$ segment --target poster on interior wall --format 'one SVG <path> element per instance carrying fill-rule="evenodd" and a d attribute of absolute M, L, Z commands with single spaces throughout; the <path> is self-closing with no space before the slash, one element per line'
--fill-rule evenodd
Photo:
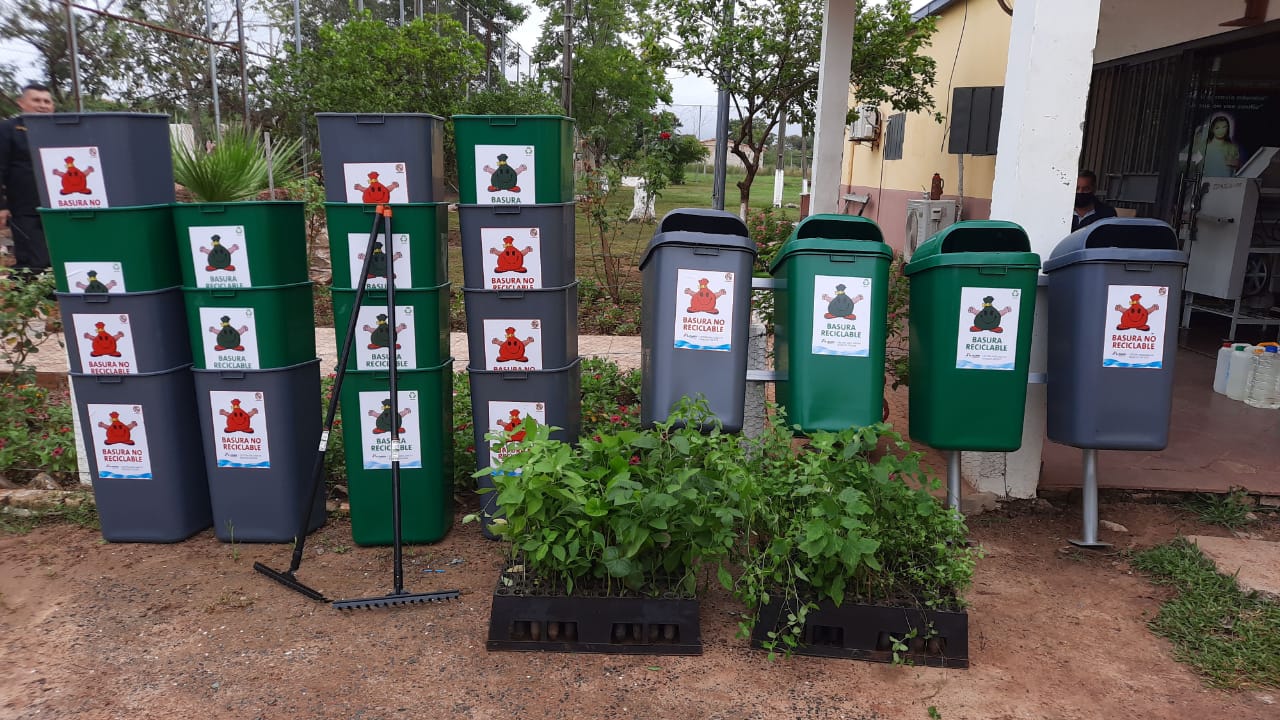
<path fill-rule="evenodd" d="M 1280 146 L 1280 88 L 1260 86 L 1238 87 L 1217 85 L 1205 91 L 1195 99 L 1194 124 L 1189 139 L 1182 147 L 1179 154 L 1179 166 L 1187 166 L 1204 177 L 1233 177 L 1259 148 Z"/>

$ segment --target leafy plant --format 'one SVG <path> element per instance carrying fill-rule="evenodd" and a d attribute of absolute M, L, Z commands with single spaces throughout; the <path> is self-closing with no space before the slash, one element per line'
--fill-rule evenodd
<path fill-rule="evenodd" d="M 178 144 L 174 147 L 173 158 L 175 181 L 185 187 L 201 202 L 235 202 L 255 197 L 269 187 L 268 158 L 261 130 L 245 125 L 232 125 L 223 132 L 221 139 L 209 153 L 202 147 Z M 270 163 L 272 176 L 277 187 L 285 187 L 298 179 L 299 172 L 298 165 L 301 137 L 282 141 L 274 138 Z"/>
<path fill-rule="evenodd" d="M 330 432 L 324 463 L 325 476 L 329 487 L 336 485 L 344 485 L 347 480 L 347 476 L 345 460 L 344 427 L 342 423 L 342 414 L 340 406 L 336 412 L 333 426 Z M 335 373 L 329 373 L 322 380 L 321 407 L 320 412 L 325 414 L 332 394 L 336 377 Z"/>
<path fill-rule="evenodd" d="M 40 347 L 51 338 L 58 337 L 57 329 L 60 325 L 56 302 L 52 299 L 56 281 L 51 271 L 47 271 L 37 276 L 11 274 L 0 276 L 0 297 L 4 298 L 0 306 L 0 358 L 17 372 L 0 378 L 0 389 L 23 380 L 20 372 L 33 370 L 28 363 L 29 356 L 39 352 Z"/>
<path fill-rule="evenodd" d="M 959 593 L 970 583 L 977 552 L 967 545 L 964 518 L 941 505 L 931 493 L 942 486 L 919 466 L 921 456 L 885 424 L 851 428 L 837 433 L 813 433 L 807 445 L 794 446 L 792 432 L 776 413 L 767 430 L 753 442 L 750 461 L 738 491 L 743 515 L 743 540 L 733 558 L 742 570 L 737 580 L 722 572 L 720 581 L 745 603 L 750 613 L 739 629 L 747 635 L 759 617 L 759 609 L 774 599 L 784 606 L 782 627 L 771 629 L 766 648 L 788 650 L 797 646 L 807 613 L 825 599 L 839 605 L 847 600 L 935 609 L 953 609 L 960 606 Z"/>
<path fill-rule="evenodd" d="M 773 207 L 750 212 L 746 221 L 750 238 L 756 243 L 757 254 L 752 272 L 759 277 L 770 277 L 770 268 L 782 246 L 793 231 L 795 223 L 787 218 L 783 212 Z M 772 327 L 775 320 L 775 308 L 774 293 L 770 291 L 753 291 L 753 301 L 756 311 L 767 326 Z"/>
<path fill-rule="evenodd" d="M 1253 521 L 1250 514 L 1253 508 L 1246 490 L 1241 488 L 1235 488 L 1224 494 L 1206 493 L 1198 493 L 1187 498 L 1183 503 L 1184 507 L 1194 513 L 1204 522 L 1234 530 L 1247 525 Z"/>
<path fill-rule="evenodd" d="M 629 283 L 627 269 L 637 253 L 624 251 L 617 247 L 620 242 L 620 234 L 625 225 L 626 214 L 613 199 L 621 182 L 621 174 L 615 167 L 586 174 L 580 178 L 577 211 L 585 215 L 589 225 L 588 235 L 594 246 L 592 257 L 598 287 L 602 288 L 611 302 L 619 304 L 623 302 L 623 293 Z"/>
<path fill-rule="evenodd" d="M 889 284 L 887 297 L 886 340 L 886 372 L 890 380 L 892 388 L 909 385 L 909 282 L 903 273 L 903 262 L 899 257 L 890 265 Z"/>
<path fill-rule="evenodd" d="M 581 434 L 587 437 L 639 427 L 640 411 L 639 402 L 641 387 L 641 377 L 638 369 L 623 370 L 615 362 L 600 358 L 584 358 L 581 362 Z"/>
<path fill-rule="evenodd" d="M 316 256 L 317 245 L 326 228 L 325 195 L 323 186 L 313 174 L 285 182 L 283 187 L 290 199 L 304 202 L 304 206 L 307 248 L 309 263 L 313 263 Z"/>
<path fill-rule="evenodd" d="M 476 451 L 473 433 L 473 410 L 468 375 L 464 370 L 453 374 L 453 389 L 452 393 L 453 413 L 452 445 L 454 461 L 454 493 L 461 496 L 472 493 L 475 489 L 474 473 L 476 464 Z"/>
<path fill-rule="evenodd" d="M 518 431 L 525 434 L 518 442 L 510 432 L 491 435 L 496 442 L 518 443 L 518 451 L 506 458 L 494 478 L 497 505 L 506 519 L 493 530 L 510 544 L 513 567 L 503 577 L 521 592 L 544 594 L 590 589 L 609 594 L 694 593 L 698 567 L 719 564 L 735 541 L 737 523 L 741 515 L 736 491 L 747 460 L 737 435 L 723 433 L 704 403 L 684 402 L 677 408 L 671 419 L 645 431 L 624 430 L 583 439 L 579 447 L 549 439 L 551 429 L 528 419 Z M 705 434 L 696 429 L 703 424 L 712 429 Z"/>

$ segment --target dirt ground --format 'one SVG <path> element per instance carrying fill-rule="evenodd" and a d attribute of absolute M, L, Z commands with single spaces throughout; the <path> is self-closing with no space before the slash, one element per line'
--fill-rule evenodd
<path fill-rule="evenodd" d="M 1145 625 L 1165 592 L 1131 573 L 1121 555 L 1076 551 L 1064 542 L 1078 531 L 1079 513 L 1062 497 L 1050 508 L 1023 508 L 972 518 L 972 536 L 986 549 L 970 591 L 971 669 L 932 669 L 804 657 L 771 662 L 735 637 L 737 603 L 714 587 L 700 606 L 704 652 L 699 658 L 487 652 L 485 646 L 490 601 L 503 546 L 483 539 L 476 525 L 458 525 L 442 543 L 410 549 L 405 583 L 410 590 L 460 589 L 462 598 L 445 603 L 345 614 L 302 598 L 253 572 L 253 561 L 287 566 L 287 546 L 220 544 L 208 531 L 177 545 L 104 544 L 96 533 L 68 524 L 43 526 L 26 535 L 0 536 L 0 657 L 0 718 L 425 718 L 903 718 L 926 720 L 932 705 L 944 719 L 1222 718 L 1272 720 L 1280 716 L 1280 692 L 1208 690 Z M 390 587 L 390 549 L 351 547 L 349 523 L 337 519 L 312 536 L 300 577 L 337 598 L 378 595 Z M 1126 524 L 1131 534 L 1103 533 L 1119 549 L 1154 545 L 1181 534 L 1227 535 L 1172 506 L 1125 502 L 1103 504 L 1101 517 Z M 1275 519 L 1262 532 L 1269 539 L 1280 538 Z"/>

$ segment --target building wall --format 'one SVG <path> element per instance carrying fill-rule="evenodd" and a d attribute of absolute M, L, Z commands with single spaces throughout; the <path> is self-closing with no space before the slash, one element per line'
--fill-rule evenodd
<path fill-rule="evenodd" d="M 1221 27 L 1220 23 L 1242 17 L 1245 9 L 1245 0 L 1102 0 L 1095 62 L 1100 63 L 1189 41 L 1233 31 L 1237 27 Z M 1266 16 L 1267 21 L 1280 19 L 1280 1 L 1274 0 L 1269 5 Z"/>
<path fill-rule="evenodd" d="M 929 113 L 912 113 L 906 119 L 902 160 L 882 161 L 883 144 L 851 143 L 847 157 L 842 192 L 872 195 L 862 215 L 878 220 L 890 244 L 900 249 L 904 242 L 906 201 L 926 194 L 935 171 L 943 177 L 945 198 L 957 198 L 961 189 L 957 156 L 946 153 L 947 122 L 939 123 Z M 937 30 L 926 52 L 937 61 L 936 83 L 933 93 L 936 112 L 948 114 L 952 87 L 1003 86 L 1012 19 L 993 0 L 962 0 L 949 6 L 937 18 Z M 964 156 L 964 219 L 984 219 L 988 217 L 995 166 L 995 157 Z M 841 208 L 844 212 L 857 213 L 858 204 L 845 202 Z M 892 111 L 888 106 L 881 108 L 882 129 Z"/>

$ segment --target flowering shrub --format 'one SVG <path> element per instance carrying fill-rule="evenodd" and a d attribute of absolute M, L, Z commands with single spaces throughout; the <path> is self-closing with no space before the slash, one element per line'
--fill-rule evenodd
<path fill-rule="evenodd" d="M 770 266 L 776 257 L 780 249 L 794 229 L 795 223 L 787 218 L 782 211 L 774 208 L 767 208 L 749 213 L 747 220 L 748 234 L 756 244 L 757 254 L 753 271 L 757 277 L 768 277 Z M 773 291 L 754 291 L 753 296 L 753 305 L 765 324 L 771 328 L 774 322 L 775 304 Z"/>
<path fill-rule="evenodd" d="M 0 388 L 0 471 L 11 481 L 21 482 L 30 479 L 40 472 L 46 472 L 56 480 L 72 480 L 77 471 L 71 403 L 67 391 L 51 391 L 36 385 L 32 374 L 24 372 L 25 380 L 5 383 Z"/>
<path fill-rule="evenodd" d="M 585 437 L 597 437 L 601 434 L 639 428 L 641 379 L 639 370 L 624 370 L 611 360 L 599 358 L 584 358 L 581 367 L 581 392 L 582 396 L 581 417 L 581 434 Z"/>
<path fill-rule="evenodd" d="M 902 272 L 904 262 L 899 258 L 894 260 L 890 269 L 887 308 L 886 343 L 886 372 L 889 377 L 893 389 L 909 384 L 909 335 L 908 331 L 909 309 L 909 282 Z"/>
<path fill-rule="evenodd" d="M 325 456 L 325 474 L 328 486 L 345 484 L 347 479 L 342 418 L 340 406 L 336 412 Z M 333 393 L 334 380 L 337 376 L 333 373 L 329 373 L 322 380 L 321 414 L 325 413 Z"/>

